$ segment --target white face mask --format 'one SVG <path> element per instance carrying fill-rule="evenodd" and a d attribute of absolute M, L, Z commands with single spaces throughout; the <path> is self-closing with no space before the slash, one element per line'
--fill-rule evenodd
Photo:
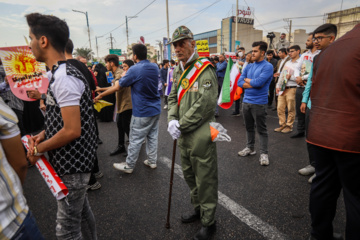
<path fill-rule="evenodd" d="M 242 53 L 244 52 L 239 52 L 238 55 L 241 59 L 242 58 L 244 54 Z"/>

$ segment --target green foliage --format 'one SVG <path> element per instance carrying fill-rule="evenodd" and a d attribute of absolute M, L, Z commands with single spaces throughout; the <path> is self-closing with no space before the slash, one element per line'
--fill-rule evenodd
<path fill-rule="evenodd" d="M 76 56 L 80 56 L 86 58 L 87 62 L 88 61 L 94 56 L 94 54 L 90 48 L 76 48 L 74 52 L 75 57 Z"/>

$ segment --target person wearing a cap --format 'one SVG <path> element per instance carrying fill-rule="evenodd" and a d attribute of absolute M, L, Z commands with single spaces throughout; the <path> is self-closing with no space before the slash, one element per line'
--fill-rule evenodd
<path fill-rule="evenodd" d="M 216 229 L 215 222 L 215 214 L 218 198 L 218 181 L 217 158 L 216 144 L 211 139 L 210 128 L 209 123 L 215 121 L 214 115 L 217 99 L 217 93 L 218 87 L 215 69 L 207 59 L 201 58 L 195 50 L 195 43 L 192 32 L 186 26 L 180 26 L 174 31 L 171 43 L 173 44 L 176 55 L 179 60 L 179 65 L 175 68 L 173 76 L 174 80 L 172 90 L 168 99 L 168 130 L 173 139 L 178 139 L 178 144 L 181 154 L 181 161 L 184 177 L 190 189 L 191 200 L 194 210 L 181 216 L 182 223 L 189 223 L 201 219 L 202 227 L 193 239 L 209 239 Z"/>

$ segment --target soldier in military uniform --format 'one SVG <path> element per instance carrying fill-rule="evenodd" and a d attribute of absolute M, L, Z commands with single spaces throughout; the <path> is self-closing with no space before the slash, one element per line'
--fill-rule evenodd
<path fill-rule="evenodd" d="M 195 209 L 190 213 L 181 215 L 181 222 L 188 223 L 201 219 L 202 227 L 199 232 L 195 235 L 194 239 L 209 239 L 215 230 L 215 214 L 218 198 L 218 177 L 216 144 L 212 142 L 209 123 L 215 120 L 214 115 L 217 99 L 218 84 L 214 68 L 210 62 L 205 58 L 200 58 L 195 49 L 195 43 L 192 32 L 186 26 L 180 26 L 175 31 L 171 42 L 175 48 L 175 52 L 180 62 L 174 71 L 173 76 L 174 80 L 171 92 L 168 99 L 169 110 L 168 113 L 168 130 L 173 139 L 179 139 L 178 144 L 181 154 L 181 161 L 184 177 L 191 191 L 191 202 Z"/>

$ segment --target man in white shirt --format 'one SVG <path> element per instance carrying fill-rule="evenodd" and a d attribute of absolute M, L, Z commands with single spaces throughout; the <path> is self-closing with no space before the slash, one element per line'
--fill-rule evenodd
<path fill-rule="evenodd" d="M 290 47 L 289 55 L 292 61 L 288 61 L 285 65 L 276 86 L 276 94 L 278 94 L 278 105 L 277 107 L 280 127 L 279 127 L 274 130 L 275 132 L 290 133 L 293 128 L 293 124 L 295 120 L 295 96 L 297 84 L 296 79 L 294 75 L 294 71 L 299 61 L 299 55 L 301 50 L 298 44 Z M 288 116 L 286 121 L 285 109 L 287 106 L 288 112 Z"/>
<path fill-rule="evenodd" d="M 64 51 L 69 38 L 69 29 L 65 21 L 54 16 L 32 13 L 25 16 L 29 27 L 30 47 L 37 61 L 44 62 L 51 70 L 50 79 L 46 100 L 45 130 L 30 138 L 29 144 L 28 158 L 33 165 L 45 151 L 49 154 L 49 161 L 58 175 L 69 190 L 67 197 L 57 201 L 58 207 L 56 225 L 56 235 L 59 240 L 82 239 L 97 239 L 95 219 L 88 201 L 86 190 L 94 164 L 97 148 L 95 126 L 90 88 L 83 74 L 77 69 L 66 61 Z"/>
<path fill-rule="evenodd" d="M 308 51 L 302 54 L 296 67 L 294 71 L 294 75 L 296 79 L 297 86 L 296 91 L 296 116 L 298 120 L 297 127 L 297 132 L 290 137 L 293 138 L 305 137 L 305 114 L 300 111 L 300 108 L 302 99 L 302 95 L 304 91 L 305 87 L 310 71 L 313 60 L 316 55 L 320 53 L 320 50 L 317 50 L 313 43 L 313 33 L 310 33 L 306 42 L 306 48 Z"/>

